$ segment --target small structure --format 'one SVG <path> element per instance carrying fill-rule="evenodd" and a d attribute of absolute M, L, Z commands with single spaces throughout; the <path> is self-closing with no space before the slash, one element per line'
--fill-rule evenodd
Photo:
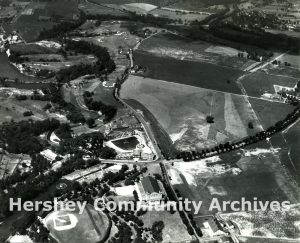
<path fill-rule="evenodd" d="M 146 176 L 148 177 L 144 177 L 138 184 L 137 189 L 138 196 L 141 202 L 142 201 L 143 201 L 147 203 L 159 202 L 165 198 L 166 193 L 162 183 L 154 178 L 150 176 Z"/>
<path fill-rule="evenodd" d="M 226 234 L 221 230 L 219 228 L 216 222 L 215 222 L 213 217 L 208 217 L 202 224 L 204 225 L 201 228 L 201 229 L 205 235 L 206 234 L 211 237 L 222 235 Z"/>
<path fill-rule="evenodd" d="M 48 160 L 52 162 L 53 161 L 59 156 L 51 150 L 50 149 L 46 149 L 46 150 L 40 152 L 41 155 Z"/>

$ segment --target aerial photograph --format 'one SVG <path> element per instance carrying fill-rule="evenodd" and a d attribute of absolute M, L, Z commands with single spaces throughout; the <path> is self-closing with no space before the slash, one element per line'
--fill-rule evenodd
<path fill-rule="evenodd" d="M 0 243 L 300 243 L 300 0 L 0 0 Z"/>

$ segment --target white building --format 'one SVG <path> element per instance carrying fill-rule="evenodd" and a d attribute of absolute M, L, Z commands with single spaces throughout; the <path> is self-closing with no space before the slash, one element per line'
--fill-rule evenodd
<path fill-rule="evenodd" d="M 51 150 L 50 149 L 46 149 L 46 150 L 40 152 L 41 155 L 48 160 L 52 162 L 53 161 L 57 158 L 58 155 Z"/>
<path fill-rule="evenodd" d="M 164 199 L 166 193 L 162 183 L 154 178 L 150 176 L 146 176 L 148 177 L 144 177 L 137 185 L 137 191 L 140 201 L 144 201 L 149 203 L 154 202 L 158 202 Z"/>

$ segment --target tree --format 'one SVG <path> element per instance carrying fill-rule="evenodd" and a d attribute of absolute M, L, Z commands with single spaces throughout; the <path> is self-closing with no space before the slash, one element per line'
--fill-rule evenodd
<path fill-rule="evenodd" d="M 255 128 L 254 127 L 254 126 L 252 122 L 249 122 L 248 124 L 248 128 L 251 129 Z"/>
<path fill-rule="evenodd" d="M 111 148 L 107 147 L 106 147 L 102 148 L 102 149 L 100 153 L 100 158 L 105 159 L 115 159 L 117 154 L 115 150 Z"/>
<path fill-rule="evenodd" d="M 208 123 L 214 123 L 214 117 L 210 115 L 206 117 L 207 124 Z"/>
<path fill-rule="evenodd" d="M 91 128 L 95 126 L 95 119 L 91 118 L 89 118 L 86 122 L 89 128 Z"/>

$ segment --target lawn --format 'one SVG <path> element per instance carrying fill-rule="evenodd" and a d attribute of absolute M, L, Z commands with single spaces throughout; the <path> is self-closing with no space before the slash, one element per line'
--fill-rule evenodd
<path fill-rule="evenodd" d="M 238 94 L 242 94 L 235 81 L 243 72 L 237 69 L 216 65 L 209 63 L 184 60 L 180 61 L 176 59 L 167 57 L 161 57 L 142 51 L 138 51 L 134 53 L 135 63 L 147 69 L 145 73 L 141 75 L 150 78 L 163 80 L 188 85 L 210 89 Z"/>
<path fill-rule="evenodd" d="M 181 84 L 168 82 L 135 76 L 130 76 L 129 80 L 124 83 L 121 90 L 121 97 L 130 100 L 130 104 L 136 108 L 144 111 L 145 117 L 149 111 L 155 118 L 151 120 L 151 124 L 158 123 L 167 133 L 173 142 L 176 148 L 182 150 L 189 149 L 193 149 L 213 146 L 221 142 L 237 140 L 259 131 L 253 112 L 242 96 L 208 90 Z M 215 119 L 214 124 L 207 124 L 206 117 L 211 114 Z M 253 121 L 254 129 L 248 129 L 248 123 Z M 131 100 L 135 100 L 139 105 Z M 141 108 L 143 105 L 145 109 Z"/>

